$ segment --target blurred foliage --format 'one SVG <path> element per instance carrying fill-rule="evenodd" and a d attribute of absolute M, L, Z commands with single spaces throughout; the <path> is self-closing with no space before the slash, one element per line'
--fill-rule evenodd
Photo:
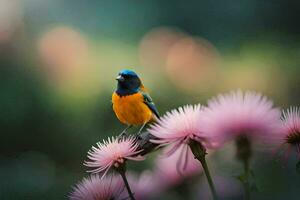
<path fill-rule="evenodd" d="M 296 1 L 275 0 L 271 1 L 250 0 L 236 1 L 144 1 L 52 0 L 22 0 L 18 1 L 2 0 L 0 8 L 0 124 L 2 136 L 0 142 L 0 199 L 66 199 L 72 185 L 86 175 L 85 168 L 82 164 L 90 147 L 100 140 L 111 135 L 116 135 L 123 129 L 123 125 L 118 122 L 112 111 L 110 97 L 116 85 L 114 78 L 119 70 L 128 66 L 139 73 L 162 114 L 168 110 L 184 104 L 203 103 L 209 98 L 217 93 L 239 88 L 260 91 L 274 99 L 276 105 L 284 108 L 290 105 L 299 105 L 300 91 L 300 36 L 300 28 L 296 22 L 300 15 L 300 3 Z M 295 159 L 283 167 L 271 160 L 265 161 L 265 156 L 256 160 L 255 172 L 259 190 L 254 199 L 298 199 L 299 179 L 294 168 Z M 235 164 L 224 163 L 222 152 L 217 152 L 211 159 L 210 164 L 214 165 L 216 172 L 225 171 L 224 175 L 232 177 L 241 169 Z M 187 188 L 183 186 L 169 193 L 162 199 L 187 199 L 183 195 Z M 152 167 L 151 158 L 142 163 L 132 164 L 133 168 L 140 170 Z M 50 39 L 44 36 L 48 33 L 52 33 Z M 195 198 L 195 194 L 188 198 Z"/>

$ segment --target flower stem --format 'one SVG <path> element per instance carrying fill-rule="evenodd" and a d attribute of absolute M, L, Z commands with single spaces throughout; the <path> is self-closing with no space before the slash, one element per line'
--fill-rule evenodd
<path fill-rule="evenodd" d="M 210 189 L 213 196 L 213 199 L 216 200 L 217 198 L 216 190 L 215 189 L 214 184 L 211 177 L 207 164 L 205 157 L 200 158 L 198 159 L 201 163 L 205 173 Z"/>
<path fill-rule="evenodd" d="M 243 186 L 244 186 L 245 196 L 245 200 L 250 200 L 250 190 L 249 177 L 250 173 L 249 166 L 249 162 L 248 160 L 244 160 L 243 162 L 244 168 L 245 178 Z"/>
<path fill-rule="evenodd" d="M 251 193 L 250 186 L 250 171 L 249 162 L 252 155 L 252 147 L 251 142 L 247 136 L 242 135 L 238 137 L 237 137 L 235 141 L 237 150 L 236 153 L 236 155 L 237 159 L 243 163 L 244 171 L 244 173 L 242 181 L 245 193 L 245 200 L 250 200 Z"/>
<path fill-rule="evenodd" d="M 127 190 L 129 196 L 131 200 L 135 200 L 135 198 L 132 192 L 128 182 L 127 178 L 125 174 L 125 170 L 118 170 L 118 171 L 122 178 L 125 186 Z"/>
<path fill-rule="evenodd" d="M 210 173 L 206 160 L 205 155 L 206 157 L 206 149 L 198 142 L 193 140 L 191 141 L 190 141 L 189 145 L 196 159 L 199 160 L 202 166 L 208 182 L 210 190 L 212 194 L 214 200 L 218 200 L 217 195 L 212 178 L 211 177 Z"/>

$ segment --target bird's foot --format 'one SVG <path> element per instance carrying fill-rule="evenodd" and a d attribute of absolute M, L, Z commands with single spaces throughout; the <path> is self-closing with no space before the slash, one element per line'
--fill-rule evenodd
<path fill-rule="evenodd" d="M 141 140 L 142 139 L 141 134 L 142 136 L 142 132 L 138 132 L 135 136 L 138 140 Z"/>
<path fill-rule="evenodd" d="M 131 128 L 132 126 L 133 125 L 128 125 L 121 133 L 121 134 L 117 137 L 122 138 L 127 136 L 127 130 Z"/>
<path fill-rule="evenodd" d="M 127 136 L 127 132 L 126 131 L 122 131 L 119 135 L 118 138 L 122 138 Z"/>
<path fill-rule="evenodd" d="M 142 131 L 138 131 L 136 134 L 137 138 L 138 137 L 142 134 Z"/>
<path fill-rule="evenodd" d="M 141 135 L 143 130 L 147 123 L 144 123 L 140 129 L 139 130 L 137 134 L 135 135 L 138 137 Z"/>

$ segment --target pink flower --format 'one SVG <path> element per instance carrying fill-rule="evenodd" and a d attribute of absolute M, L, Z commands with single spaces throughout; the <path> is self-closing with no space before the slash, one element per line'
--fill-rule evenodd
<path fill-rule="evenodd" d="M 295 107 L 290 107 L 287 111 L 283 111 L 282 124 L 282 126 L 277 138 L 277 140 L 275 144 L 287 145 L 287 152 L 288 154 L 292 147 L 296 147 L 299 157 L 300 159 L 300 112 L 299 108 Z"/>
<path fill-rule="evenodd" d="M 132 190 L 136 199 L 136 200 L 140 200 L 155 199 L 155 197 L 158 197 L 164 188 L 161 178 L 152 172 L 148 170 L 147 171 L 143 171 L 139 176 L 135 173 L 131 172 L 127 174 L 128 180 L 130 182 Z M 121 196 L 125 198 L 129 196 L 125 190 Z"/>
<path fill-rule="evenodd" d="M 280 110 L 273 107 L 273 102 L 259 93 L 248 91 L 243 93 L 242 91 L 238 90 L 226 94 L 220 95 L 208 101 L 208 108 L 205 109 L 201 119 L 203 131 L 212 137 L 210 139 L 221 144 L 226 141 L 239 136 L 244 136 L 252 138 L 259 138 L 264 140 L 278 131 L 278 127 L 280 116 Z"/>
<path fill-rule="evenodd" d="M 190 105 L 183 106 L 166 113 L 156 124 L 152 125 L 148 131 L 158 139 L 150 140 L 154 143 L 160 144 L 161 146 L 170 145 L 173 147 L 166 153 L 170 155 L 173 153 L 182 145 L 188 145 L 190 140 L 194 140 L 200 143 L 205 147 L 209 148 L 213 146 L 207 139 L 206 135 L 202 132 L 201 128 L 201 124 L 199 121 L 203 109 L 200 104 L 194 106 Z"/>
<path fill-rule="evenodd" d="M 188 145 L 180 145 L 178 151 L 177 151 L 168 157 L 162 156 L 157 158 L 156 161 L 156 167 L 155 171 L 157 175 L 157 177 L 161 177 L 160 180 L 167 186 L 165 187 L 170 187 L 178 184 L 185 180 L 186 178 L 194 176 L 200 174 L 202 170 L 201 169 L 201 165 L 199 161 L 195 159 Z M 168 150 L 169 149 L 164 150 L 167 152 Z"/>
<path fill-rule="evenodd" d="M 70 195 L 70 200 L 103 200 L 120 199 L 119 197 L 124 188 L 124 186 L 121 179 L 114 176 L 109 176 L 101 180 L 99 176 L 100 175 L 96 174 L 86 178 L 85 178 L 74 187 L 73 190 Z"/>
<path fill-rule="evenodd" d="M 132 160 L 139 161 L 145 159 L 137 154 L 143 150 L 138 150 L 138 145 L 135 138 L 130 136 L 126 138 L 125 137 L 119 138 L 108 138 L 108 142 L 103 140 L 103 143 L 97 143 L 97 147 L 93 147 L 88 153 L 88 158 L 92 161 L 85 161 L 85 165 L 94 169 L 88 172 L 97 173 L 104 172 L 103 177 L 107 174 L 108 170 L 113 167 L 117 168 L 123 165 L 126 160 Z"/>

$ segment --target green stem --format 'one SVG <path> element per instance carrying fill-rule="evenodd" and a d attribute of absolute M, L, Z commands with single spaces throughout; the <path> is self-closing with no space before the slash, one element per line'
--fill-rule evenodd
<path fill-rule="evenodd" d="M 196 141 L 192 140 L 191 140 L 189 144 L 190 147 L 196 159 L 199 160 L 202 166 L 208 182 L 210 190 L 212 194 L 214 200 L 218 200 L 217 195 L 212 178 L 211 177 L 209 169 L 207 165 L 206 159 L 205 157 L 207 153 L 206 154 L 206 149 L 201 145 L 202 144 Z"/>
<path fill-rule="evenodd" d="M 207 163 L 204 155 L 203 157 L 199 158 L 197 158 L 200 162 L 201 163 L 207 179 L 212 195 L 214 200 L 217 200 L 217 195 L 214 185 L 213 181 L 211 177 L 210 172 L 208 168 Z"/>
<path fill-rule="evenodd" d="M 125 171 L 121 171 L 121 169 L 119 172 L 123 180 L 125 186 L 127 190 L 129 196 L 131 200 L 135 200 L 135 198 L 132 192 L 127 179 L 125 173 Z"/>
<path fill-rule="evenodd" d="M 242 181 L 245 193 L 245 200 L 250 200 L 251 193 L 250 186 L 250 171 L 249 162 L 251 158 L 252 154 L 252 146 L 251 142 L 247 136 L 243 135 L 241 135 L 235 139 L 236 147 L 236 155 L 237 159 L 243 163 L 244 171 L 244 180 Z"/>
<path fill-rule="evenodd" d="M 249 162 L 248 160 L 244 160 L 243 162 L 244 168 L 245 178 L 243 186 L 244 186 L 245 196 L 245 200 L 250 200 L 250 188 L 249 179 L 250 173 L 249 166 Z"/>

